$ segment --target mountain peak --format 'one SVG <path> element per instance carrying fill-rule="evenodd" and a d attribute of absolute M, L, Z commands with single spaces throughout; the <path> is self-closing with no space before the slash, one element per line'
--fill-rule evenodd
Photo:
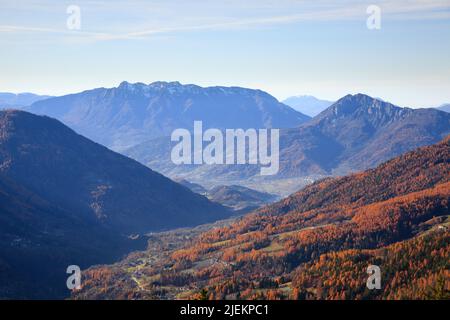
<path fill-rule="evenodd" d="M 141 82 L 131 83 L 132 82 L 122 81 L 117 88 L 118 89 L 133 90 L 137 88 L 142 88 L 147 86 L 147 85 Z"/>
<path fill-rule="evenodd" d="M 377 98 L 375 98 L 370 96 L 362 93 L 359 93 L 355 94 L 348 94 L 343 97 L 337 101 L 336 100 L 336 104 L 341 103 L 350 103 L 364 105 L 376 105 L 382 103 L 387 103 L 382 100 Z"/>
<path fill-rule="evenodd" d="M 384 115 L 388 117 L 395 117 L 407 112 L 412 109 L 402 108 L 376 98 L 360 93 L 354 95 L 348 94 L 337 101 L 323 112 L 321 114 L 320 118 L 338 118 L 352 116 L 365 117 L 363 116 L 374 117 Z"/>
<path fill-rule="evenodd" d="M 281 102 L 285 104 L 300 112 L 312 117 L 317 115 L 334 103 L 332 101 L 322 100 L 315 97 L 311 95 L 297 95 L 287 98 Z"/>
<path fill-rule="evenodd" d="M 171 82 L 163 81 L 157 81 L 149 84 L 149 86 L 160 87 L 175 87 L 184 86 L 178 81 L 169 81 Z"/>
<path fill-rule="evenodd" d="M 196 94 L 207 88 L 202 88 L 196 85 L 190 84 L 182 84 L 177 81 L 157 81 L 147 84 L 141 82 L 131 83 L 123 80 L 117 88 L 113 88 L 110 90 L 118 90 L 127 92 L 131 92 L 134 94 L 140 95 L 146 98 L 148 98 L 160 93 L 165 92 L 172 94 Z"/>
<path fill-rule="evenodd" d="M 169 81 L 171 82 L 163 81 L 157 81 L 147 84 L 146 84 L 142 82 L 137 82 L 133 83 L 126 81 L 122 81 L 117 88 L 127 89 L 142 88 L 146 87 L 149 88 L 160 88 L 177 87 L 190 86 L 188 85 L 182 85 L 180 82 L 176 81 Z"/>

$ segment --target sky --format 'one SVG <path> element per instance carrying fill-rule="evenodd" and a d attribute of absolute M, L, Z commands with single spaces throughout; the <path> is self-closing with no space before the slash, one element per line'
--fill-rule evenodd
<path fill-rule="evenodd" d="M 389 101 L 400 106 L 417 107 L 437 106 L 450 101 L 450 0 L 340 0 L 336 1 L 322 0 L 140 0 L 118 1 L 114 0 L 68 1 L 0 0 L 0 92 L 31 92 L 39 94 L 62 95 L 99 87 L 116 87 L 121 81 L 150 83 L 156 81 L 177 81 L 205 86 L 240 86 L 265 90 L 280 100 L 290 96 L 306 94 L 329 100 L 336 100 L 347 94 L 364 93 Z M 367 20 L 373 16 L 373 5 L 379 8 L 380 28 L 368 29 Z M 75 5 L 79 10 L 79 20 L 71 9 Z M 76 21 L 80 21 L 78 30 Z"/>

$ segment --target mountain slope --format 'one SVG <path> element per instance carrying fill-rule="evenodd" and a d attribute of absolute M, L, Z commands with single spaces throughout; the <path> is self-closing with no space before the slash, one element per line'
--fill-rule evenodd
<path fill-rule="evenodd" d="M 290 97 L 282 101 L 285 104 L 300 112 L 309 116 L 314 117 L 334 103 L 332 101 L 322 100 L 316 98 L 312 96 L 306 95 L 300 95 L 296 96 Z"/>
<path fill-rule="evenodd" d="M 145 239 L 138 239 L 132 240 L 85 219 L 74 211 L 67 211 L 58 206 L 52 204 L 0 174 L 0 299 L 29 299 L 60 298 L 68 295 L 69 291 L 65 285 L 67 276 L 66 269 L 69 265 L 77 265 L 81 268 L 86 268 L 94 264 L 105 263 L 112 263 L 129 251 L 144 248 L 146 243 Z"/>
<path fill-rule="evenodd" d="M 111 298 L 116 297 L 100 292 L 96 284 L 109 285 L 120 280 L 124 287 L 116 288 L 116 296 L 133 293 L 136 298 L 162 297 L 167 298 L 195 298 L 201 289 L 206 289 L 210 299 L 306 298 L 319 299 L 343 298 L 370 299 L 409 297 L 426 299 L 428 292 L 440 292 L 440 279 L 447 276 L 448 256 L 450 188 L 450 137 L 437 144 L 418 149 L 384 163 L 376 168 L 344 177 L 320 181 L 275 204 L 267 206 L 229 225 L 195 235 L 190 244 L 180 241 L 173 249 L 165 248 L 156 257 L 151 249 L 112 266 L 88 270 L 86 286 L 73 298 Z M 366 278 L 361 277 L 362 271 L 356 265 L 366 268 L 371 263 L 377 264 L 383 272 L 383 284 L 392 284 L 371 292 L 366 291 Z M 140 289 L 126 281 L 133 276 L 140 284 Z M 154 259 L 151 265 L 138 264 L 150 258 Z M 414 292 L 414 286 L 404 286 L 405 283 L 420 284 Z M 137 263 L 139 272 L 127 268 Z M 405 264 L 405 250 L 411 253 L 406 257 L 412 260 Z M 340 265 L 341 275 L 334 264 Z M 163 269 L 170 264 L 171 269 Z"/>
<path fill-rule="evenodd" d="M 445 104 L 437 108 L 438 110 L 443 111 L 450 113 L 450 104 Z"/>
<path fill-rule="evenodd" d="M 175 179 L 176 182 L 188 188 L 192 191 L 196 193 L 204 195 L 207 193 L 207 189 L 203 187 L 203 186 L 199 184 L 193 183 L 184 179 Z"/>
<path fill-rule="evenodd" d="M 31 112 L 50 116 L 60 120 L 73 129 L 91 139 L 115 150 L 121 150 L 151 139 L 163 136 L 170 136 L 173 130 L 179 128 L 192 129 L 194 120 L 202 120 L 204 128 L 264 128 L 268 127 L 283 128 L 296 127 L 310 118 L 279 102 L 272 96 L 262 91 L 235 87 L 209 87 L 205 88 L 194 85 L 183 85 L 177 82 L 155 82 L 148 85 L 140 83 L 132 84 L 123 81 L 118 87 L 109 89 L 100 88 L 38 102 L 26 109 Z"/>
<path fill-rule="evenodd" d="M 109 150 L 79 135 L 56 120 L 16 111 L 5 111 L 0 113 L 0 172 L 18 184 L 23 186 L 49 202 L 75 212 L 92 221 L 98 222 L 122 232 L 143 232 L 165 228 L 192 225 L 216 220 L 227 216 L 227 212 L 223 207 L 211 203 L 204 197 L 193 193 L 161 175 L 130 159 Z"/>

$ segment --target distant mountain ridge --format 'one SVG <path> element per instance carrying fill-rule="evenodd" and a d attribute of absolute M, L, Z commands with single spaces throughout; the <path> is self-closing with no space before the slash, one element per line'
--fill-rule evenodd
<path fill-rule="evenodd" d="M 117 88 L 99 88 L 78 93 L 49 99 L 35 103 L 26 109 L 31 112 L 56 118 L 85 136 L 115 150 L 122 150 L 153 138 L 170 135 L 174 129 L 181 128 L 192 129 L 194 120 L 199 120 L 203 121 L 204 128 L 285 128 L 296 127 L 310 118 L 277 101 L 274 97 L 263 91 L 236 87 L 202 87 L 190 84 L 184 86 L 178 82 L 155 82 L 150 84 L 122 82 Z"/>
<path fill-rule="evenodd" d="M 22 108 L 28 106 L 37 101 L 46 99 L 52 97 L 45 95 L 38 95 L 31 93 L 21 93 L 17 94 L 4 92 L 0 92 L 0 109 L 11 108 Z"/>
<path fill-rule="evenodd" d="M 311 120 L 296 128 L 280 130 L 280 169 L 277 175 L 267 177 L 271 179 L 288 178 L 317 175 L 343 174 L 372 167 L 391 158 L 418 147 L 435 143 L 450 133 L 450 114 L 433 109 L 416 109 L 402 108 L 362 94 L 345 96 Z M 216 178 L 219 182 L 226 180 L 234 183 L 258 176 L 258 166 L 245 165 L 235 166 L 231 165 L 209 166 L 175 166 L 170 160 L 171 141 L 167 138 L 159 138 L 123 151 L 129 156 L 168 176 L 179 176 L 199 182 L 203 179 L 208 182 Z"/>
<path fill-rule="evenodd" d="M 299 95 L 297 96 L 293 96 L 281 101 L 285 104 L 300 112 L 301 112 L 309 116 L 314 117 L 334 103 L 332 101 L 322 100 L 310 95 Z"/>

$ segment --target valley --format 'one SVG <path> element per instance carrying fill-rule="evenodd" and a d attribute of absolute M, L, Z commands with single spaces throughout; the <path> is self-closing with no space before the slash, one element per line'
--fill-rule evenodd
<path fill-rule="evenodd" d="M 344 177 L 319 181 L 277 203 L 264 207 L 249 215 L 221 224 L 210 225 L 199 229 L 191 229 L 154 235 L 146 251 L 134 253 L 119 263 L 85 270 L 86 281 L 82 290 L 73 293 L 73 299 L 196 299 L 206 291 L 209 299 L 394 299 L 403 298 L 418 299 L 449 295 L 442 284 L 448 276 L 449 243 L 450 143 L 448 139 L 436 145 L 419 149 L 389 161 L 374 169 Z M 384 290 L 373 292 L 365 288 L 364 267 L 371 263 L 379 265 L 384 273 Z M 115 287 L 114 293 L 98 289 L 96 282 Z"/>

